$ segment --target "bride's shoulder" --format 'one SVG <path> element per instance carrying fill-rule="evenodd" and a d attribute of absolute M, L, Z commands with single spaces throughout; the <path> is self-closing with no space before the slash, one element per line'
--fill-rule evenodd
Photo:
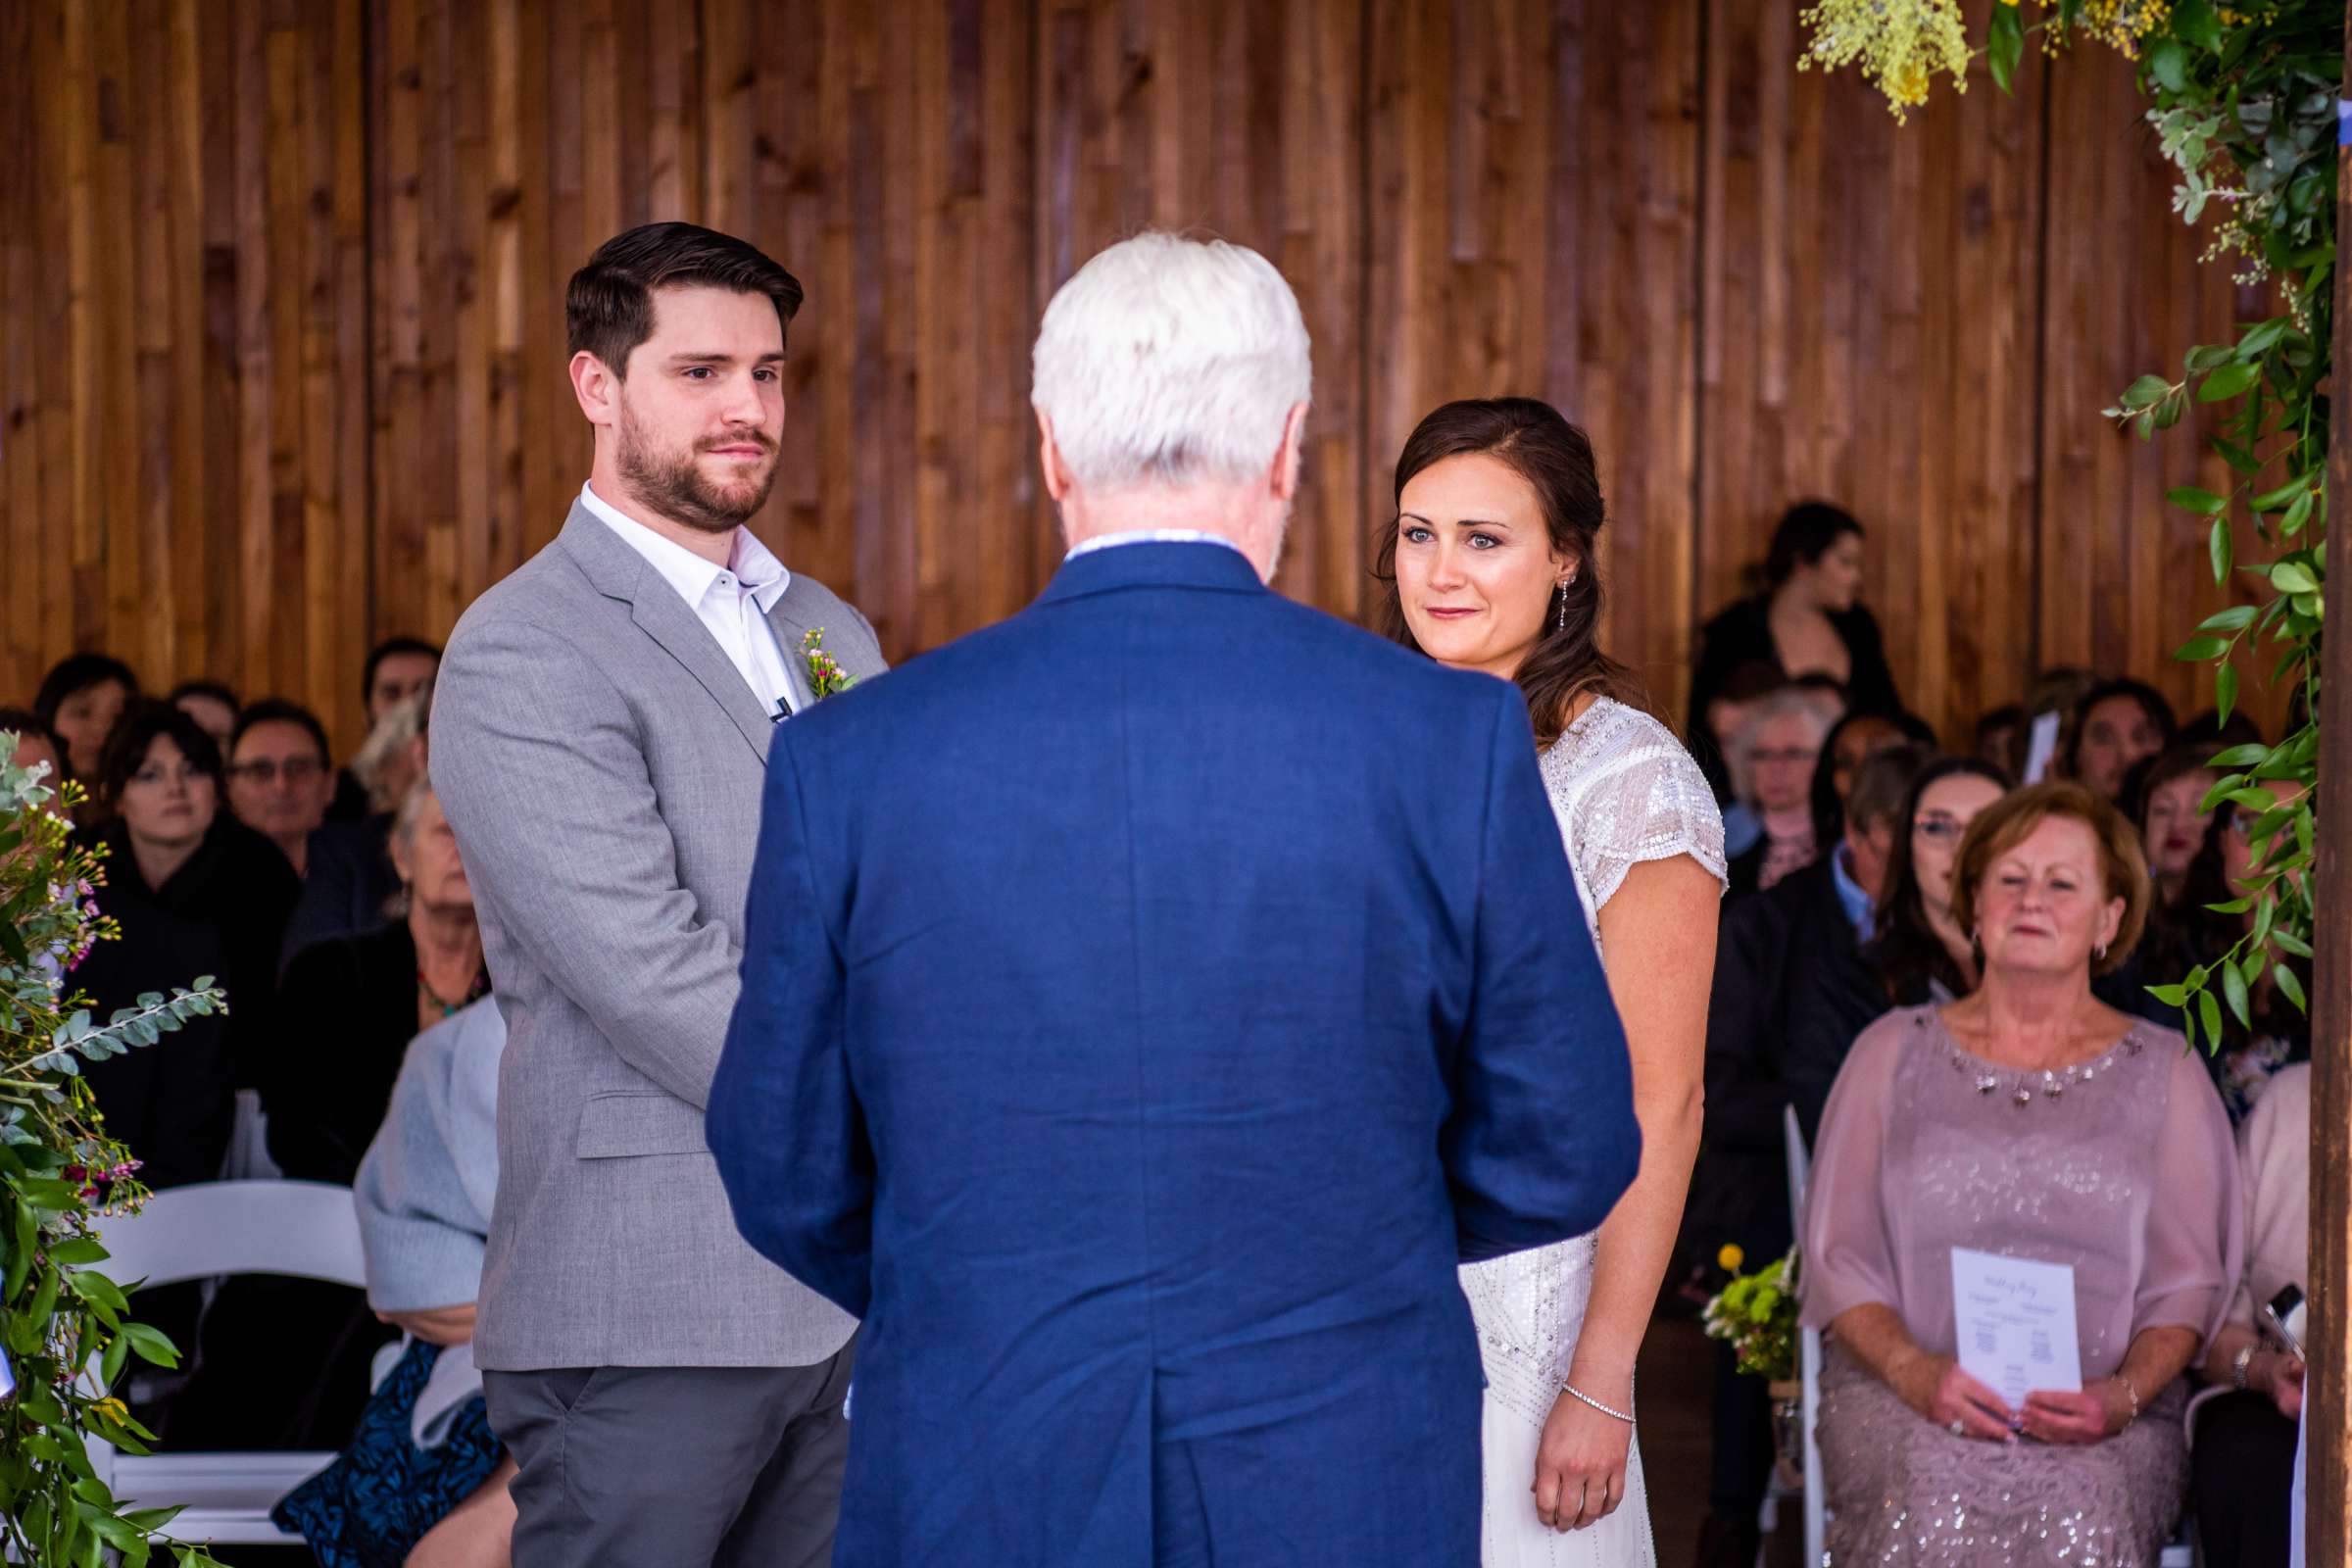
<path fill-rule="evenodd" d="M 1606 696 L 1595 698 L 1544 755 L 1546 775 L 1590 779 L 1626 770 L 1704 780 L 1680 738 L 1662 721 L 1643 710 Z"/>

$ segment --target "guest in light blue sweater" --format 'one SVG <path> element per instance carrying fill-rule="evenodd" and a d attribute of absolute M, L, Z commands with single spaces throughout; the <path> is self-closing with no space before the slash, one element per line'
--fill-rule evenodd
<path fill-rule="evenodd" d="M 514 1510 L 506 1490 L 514 1468 L 488 1428 L 471 1344 L 474 1310 L 498 1172 L 496 1134 L 497 1081 L 507 1032 L 494 999 L 485 997 L 416 1037 L 406 1054 L 384 1121 L 358 1171 L 354 1192 L 368 1262 L 368 1297 L 377 1315 L 411 1336 L 402 1357 L 377 1387 L 352 1446 L 329 1467 L 279 1503 L 279 1523 L 302 1533 L 325 1568 L 507 1568 Z"/>

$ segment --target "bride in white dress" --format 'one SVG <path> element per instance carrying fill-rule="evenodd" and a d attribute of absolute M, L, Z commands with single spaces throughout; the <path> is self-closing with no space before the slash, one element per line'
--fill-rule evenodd
<path fill-rule="evenodd" d="M 1705 1018 L 1725 866 L 1720 816 L 1700 770 L 1666 727 L 1625 699 L 1631 682 L 1594 640 L 1601 596 L 1592 546 L 1604 513 L 1590 441 L 1548 405 L 1520 398 L 1447 404 L 1421 421 L 1396 466 L 1398 523 L 1383 553 L 1396 591 L 1382 606 L 1387 632 L 1444 662 L 1515 679 L 1528 697 L 1544 780 L 1627 1037 L 1644 1149 L 1637 1181 L 1596 1234 L 1462 1268 L 1486 1370 L 1484 1568 L 1650 1568 L 1656 1559 L 1635 1429 L 1634 1362 L 1668 1262 L 1698 1143 Z"/>

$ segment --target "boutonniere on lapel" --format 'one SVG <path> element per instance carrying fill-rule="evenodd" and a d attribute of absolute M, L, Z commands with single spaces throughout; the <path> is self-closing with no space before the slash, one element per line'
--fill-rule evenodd
<path fill-rule="evenodd" d="M 807 632 L 802 641 L 802 653 L 806 663 L 809 686 L 815 700 L 819 701 L 850 689 L 857 684 L 857 677 L 845 672 L 832 656 L 823 651 L 824 628 L 818 627 Z"/>

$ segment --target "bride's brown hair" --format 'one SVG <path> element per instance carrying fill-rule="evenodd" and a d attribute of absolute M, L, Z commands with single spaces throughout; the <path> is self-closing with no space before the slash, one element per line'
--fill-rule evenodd
<path fill-rule="evenodd" d="M 1590 692 L 1648 711 L 1648 701 L 1629 669 L 1599 649 L 1596 630 L 1605 597 L 1594 543 L 1606 517 L 1593 452 L 1588 436 L 1544 402 L 1517 397 L 1450 402 L 1430 413 L 1411 433 L 1396 463 L 1394 491 L 1399 510 L 1402 491 L 1414 476 L 1443 459 L 1483 454 L 1508 466 L 1531 485 L 1546 523 L 1552 548 L 1576 567 L 1565 593 L 1565 616 L 1549 607 L 1542 635 L 1515 674 L 1542 745 L 1548 746 L 1564 730 L 1576 701 Z M 1404 646 L 1421 652 L 1403 613 L 1395 569 L 1398 526 L 1394 517 L 1378 546 L 1374 575 L 1384 586 L 1374 609 L 1376 630 Z"/>

